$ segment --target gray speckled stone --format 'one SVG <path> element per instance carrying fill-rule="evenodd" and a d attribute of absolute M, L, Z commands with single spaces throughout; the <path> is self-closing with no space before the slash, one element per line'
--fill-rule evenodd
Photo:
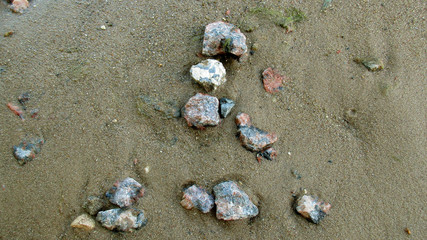
<path fill-rule="evenodd" d="M 192 97 L 191 97 L 184 107 L 182 111 L 182 115 L 186 120 L 189 126 L 195 127 L 199 129 L 203 129 L 207 126 L 214 126 L 218 125 L 220 120 L 218 108 L 219 108 L 219 102 L 217 98 L 206 94 L 199 93 Z"/>
<path fill-rule="evenodd" d="M 210 194 L 204 189 L 196 185 L 192 185 L 183 191 L 183 195 L 182 199 L 181 204 L 184 208 L 191 210 L 194 206 L 195 207 L 204 213 L 207 213 L 213 208 L 214 204 L 214 199 L 212 195 Z"/>
<path fill-rule="evenodd" d="M 112 203 L 117 205 L 121 207 L 126 207 L 130 206 L 135 202 L 141 197 L 143 196 L 144 192 L 144 187 L 139 183 L 133 179 L 128 177 L 124 180 L 120 182 L 118 181 L 116 182 L 112 188 L 108 191 L 107 190 L 106 196 L 110 201 Z"/>
<path fill-rule="evenodd" d="M 224 220 L 236 220 L 253 217 L 257 216 L 259 212 L 257 207 L 253 204 L 246 193 L 240 189 L 240 188 L 235 182 L 231 181 L 227 181 L 216 185 L 213 189 L 215 196 L 215 202 L 217 210 L 216 213 L 216 218 Z"/>
<path fill-rule="evenodd" d="M 331 205 L 322 201 L 319 200 L 318 197 L 314 196 L 306 195 L 304 195 L 297 199 L 296 206 L 296 211 L 301 214 L 301 215 L 314 223 L 318 224 L 329 212 Z"/>
<path fill-rule="evenodd" d="M 219 100 L 220 104 L 220 114 L 222 118 L 226 118 L 231 111 L 232 109 L 235 105 L 234 101 L 230 100 L 232 99 L 224 98 L 222 98 Z"/>
<path fill-rule="evenodd" d="M 236 56 L 240 57 L 247 52 L 246 39 L 245 34 L 241 33 L 239 29 L 232 24 L 220 21 L 206 25 L 203 43 L 203 47 L 202 54 L 209 56 L 214 56 L 220 54 L 230 53 Z"/>
<path fill-rule="evenodd" d="M 26 164 L 28 162 L 32 161 L 35 157 L 41 150 L 41 147 L 44 143 L 44 139 L 33 138 L 32 139 L 24 140 L 18 145 L 17 146 L 13 146 L 13 153 L 19 164 L 22 165 Z"/>
<path fill-rule="evenodd" d="M 102 226 L 110 230 L 113 230 L 129 232 L 137 229 L 146 225 L 147 221 L 143 211 L 135 208 L 125 209 L 115 208 L 117 209 L 113 209 L 105 211 L 100 211 L 97 215 L 96 220 L 100 222 Z"/>

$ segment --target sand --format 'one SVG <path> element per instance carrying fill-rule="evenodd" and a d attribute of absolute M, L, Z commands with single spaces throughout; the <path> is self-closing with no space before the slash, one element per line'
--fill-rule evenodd
<path fill-rule="evenodd" d="M 14 14 L 7 7 L 6 0 L 0 3 L 0 78 L 0 186 L 0 239 L 423 239 L 427 236 L 426 121 L 426 29 L 424 1 L 360 1 L 334 0 L 331 9 L 320 11 L 323 1 L 127 1 L 72 1 L 34 0 L 24 14 Z M 231 98 L 237 102 L 233 112 L 219 126 L 202 131 L 189 128 L 183 119 L 164 119 L 161 113 L 145 116 L 138 114 L 135 97 L 143 93 L 176 101 L 180 107 L 193 95 L 204 90 L 192 81 L 189 72 L 190 67 L 204 59 L 197 56 L 201 49 L 201 35 L 206 24 L 223 19 L 230 9 L 230 23 L 237 23 L 252 7 L 263 6 L 281 10 L 293 6 L 305 11 L 308 20 L 296 25 L 292 33 L 285 34 L 284 29 L 265 19 L 257 19 L 254 32 L 245 32 L 248 45 L 258 44 L 257 51 L 242 63 L 230 58 L 220 58 L 227 70 L 227 83 L 215 92 L 214 96 Z M 82 205 L 88 195 L 103 195 L 115 181 L 129 176 L 146 185 L 146 194 L 135 206 L 144 210 L 149 222 L 144 228 L 132 233 L 111 232 L 98 224 L 90 233 L 70 228 L 70 223 L 83 212 Z M 179 205 L 181 188 L 192 181 L 209 189 L 222 180 L 239 181 L 260 209 L 259 216 L 248 221 L 225 222 L 217 220 L 214 215 L 185 210 Z M 248 113 L 256 127 L 277 133 L 279 139 L 275 146 L 279 154 L 276 160 L 257 163 L 255 154 L 244 149 L 237 139 L 234 118 L 239 111 Z M 292 193 L 303 188 L 333 205 L 330 214 L 318 225 L 310 223 L 294 212 Z M 12 146 L 17 144 L 27 135 L 42 136 L 46 141 L 40 154 L 30 163 L 20 166 L 12 155 Z M 267 67 L 272 67 L 289 77 L 282 92 L 274 95 L 266 93 L 262 85 L 261 74 Z M 39 118 L 22 121 L 5 106 L 9 101 L 18 104 L 17 97 L 24 92 L 30 92 L 32 97 L 28 104 L 29 109 L 39 108 Z M 384 61 L 385 69 L 374 73 L 353 61 L 354 57 L 374 55 Z M 291 173 L 295 169 L 303 176 L 299 180 Z M 8 31 L 15 32 L 10 37 L 2 37 Z M 354 112 L 350 118 L 347 113 L 350 108 Z M 405 231 L 406 227 L 411 231 L 410 237 Z"/>

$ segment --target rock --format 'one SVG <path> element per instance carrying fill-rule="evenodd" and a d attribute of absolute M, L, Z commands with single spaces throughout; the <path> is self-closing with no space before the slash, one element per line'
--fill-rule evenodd
<path fill-rule="evenodd" d="M 296 211 L 304 217 L 313 222 L 314 223 L 318 224 L 328 213 L 331 207 L 331 205 L 322 201 L 319 201 L 318 197 L 307 195 L 303 195 L 303 196 L 298 199 L 297 198 L 296 207 Z"/>
<path fill-rule="evenodd" d="M 273 159 L 274 161 L 277 156 L 277 151 L 274 149 L 270 147 L 262 151 L 258 152 L 257 155 L 257 159 L 260 163 L 262 158 L 272 161 Z"/>
<path fill-rule="evenodd" d="M 238 134 L 242 145 L 249 150 L 254 151 L 262 151 L 270 147 L 273 143 L 277 141 L 277 135 L 274 133 L 269 133 L 257 128 L 252 125 L 249 115 L 245 113 L 239 113 L 236 117 L 236 123 L 238 127 Z"/>
<path fill-rule="evenodd" d="M 19 106 L 17 106 L 11 103 L 7 103 L 7 107 L 16 115 L 22 120 L 24 121 L 24 117 L 23 115 L 24 113 Z"/>
<path fill-rule="evenodd" d="M 156 117 L 156 112 L 160 113 L 167 119 L 177 118 L 180 117 L 180 108 L 178 107 L 176 102 L 172 100 L 166 100 L 159 98 L 153 97 L 149 95 L 141 95 L 137 97 L 137 108 L 140 114 L 145 116 L 148 117 Z"/>
<path fill-rule="evenodd" d="M 126 207 L 130 206 L 134 203 L 140 198 L 144 195 L 144 190 L 145 190 L 143 186 L 132 178 L 129 178 L 129 177 L 124 180 L 120 182 L 118 181 L 116 182 L 112 188 L 108 191 L 107 190 L 106 196 L 110 201 L 112 203 L 117 205 L 121 207 Z"/>
<path fill-rule="evenodd" d="M 246 193 L 240 189 L 240 188 L 235 182 L 231 181 L 227 181 L 216 185 L 213 189 L 215 195 L 216 213 L 216 217 L 225 221 L 232 220 L 236 220 L 248 218 L 257 216 L 259 212 L 257 207 L 253 204 Z"/>
<path fill-rule="evenodd" d="M 28 140 L 24 140 L 17 146 L 13 146 L 13 153 L 19 164 L 22 165 L 26 164 L 28 162 L 32 161 L 35 157 L 41 150 L 41 146 L 45 143 L 43 139 L 36 138 L 32 138 Z"/>
<path fill-rule="evenodd" d="M 241 33 L 239 29 L 232 24 L 219 21 L 207 25 L 205 31 L 203 43 L 203 47 L 202 54 L 209 56 L 214 56 L 219 54 L 223 54 L 230 53 L 236 56 L 240 57 L 247 52 L 246 39 L 245 34 Z"/>
<path fill-rule="evenodd" d="M 368 70 L 373 71 L 379 71 L 383 69 L 384 67 L 383 61 L 375 57 L 367 57 L 365 58 L 357 58 L 353 60 L 356 61 L 354 62 L 363 64 Z"/>
<path fill-rule="evenodd" d="M 83 214 L 79 216 L 69 225 L 74 228 L 78 228 L 83 229 L 89 231 L 95 228 L 95 221 L 92 217 L 87 214 Z"/>
<path fill-rule="evenodd" d="M 115 208 L 117 209 L 113 209 L 105 211 L 100 211 L 97 215 L 96 220 L 100 222 L 102 226 L 110 230 L 115 230 L 119 231 L 130 232 L 146 225 L 147 221 L 142 210 L 136 209 L 135 208 L 125 209 Z"/>
<path fill-rule="evenodd" d="M 272 69 L 273 68 L 267 68 L 263 73 L 263 79 L 264 89 L 269 93 L 273 94 L 273 93 L 281 91 L 283 88 L 283 84 L 284 76 L 280 75 L 277 71 Z"/>
<path fill-rule="evenodd" d="M 96 215 L 107 203 L 105 200 L 95 196 L 89 196 L 83 205 L 83 209 L 84 209 L 91 215 Z"/>
<path fill-rule="evenodd" d="M 217 89 L 218 87 L 226 82 L 226 70 L 221 62 L 213 59 L 207 59 L 198 64 L 191 67 L 190 72 L 193 79 L 198 83 L 203 86 L 206 91 L 212 91 Z"/>
<path fill-rule="evenodd" d="M 23 11 L 29 7 L 29 3 L 28 0 L 9 0 L 9 2 L 11 2 L 10 8 L 13 12 L 18 13 L 23 13 Z"/>
<path fill-rule="evenodd" d="M 198 186 L 194 185 L 193 185 L 183 191 L 183 195 L 182 199 L 181 204 L 184 208 L 190 210 L 194 207 L 195 207 L 204 213 L 207 213 L 213 208 L 214 204 L 214 200 L 213 196 L 209 194 L 206 190 Z"/>
<path fill-rule="evenodd" d="M 221 118 L 226 118 L 231 111 L 232 109 L 235 105 L 234 101 L 230 100 L 232 99 L 225 98 L 221 98 L 219 101 L 220 106 L 220 114 Z"/>
<path fill-rule="evenodd" d="M 182 115 L 186 120 L 189 126 L 193 126 L 199 129 L 203 129 L 207 126 L 214 126 L 218 125 L 220 121 L 218 107 L 219 109 L 219 102 L 217 98 L 206 94 L 199 93 L 192 97 L 191 97 L 184 107 L 182 111 Z"/>

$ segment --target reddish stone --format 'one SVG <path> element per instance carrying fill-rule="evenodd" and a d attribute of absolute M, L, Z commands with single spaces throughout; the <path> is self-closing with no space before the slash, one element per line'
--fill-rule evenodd
<path fill-rule="evenodd" d="M 277 151 L 271 147 L 263 151 L 257 153 L 257 159 L 260 163 L 263 158 L 272 161 L 273 159 L 274 161 L 277 156 Z"/>
<path fill-rule="evenodd" d="M 318 197 L 314 196 L 307 195 L 303 195 L 297 200 L 296 205 L 296 211 L 302 215 L 304 217 L 317 224 L 328 214 L 331 207 L 331 205 L 322 201 L 319 200 Z"/>
<path fill-rule="evenodd" d="M 272 94 L 280 91 L 283 89 L 283 81 L 285 77 L 277 72 L 277 71 L 271 68 L 267 68 L 263 73 L 263 79 L 264 89 L 268 92 Z"/>
<path fill-rule="evenodd" d="M 249 115 L 244 113 L 241 113 L 236 116 L 236 123 L 238 127 L 238 132 L 240 140 L 242 145 L 249 150 L 254 151 L 262 151 L 266 149 L 272 145 L 278 139 L 276 133 L 269 133 L 257 128 L 252 125 Z"/>
<path fill-rule="evenodd" d="M 214 126 L 218 125 L 220 120 L 219 111 L 219 100 L 215 97 L 205 94 L 199 93 L 192 97 L 191 97 L 184 107 L 182 111 L 183 116 L 186 120 L 189 126 L 193 126 L 199 129 L 203 129 L 207 126 Z"/>
<path fill-rule="evenodd" d="M 236 56 L 240 57 L 247 52 L 246 39 L 245 35 L 236 27 L 232 24 L 220 21 L 206 25 L 203 43 L 203 48 L 202 53 L 207 56 L 214 56 L 219 54 L 223 54 L 230 53 Z"/>

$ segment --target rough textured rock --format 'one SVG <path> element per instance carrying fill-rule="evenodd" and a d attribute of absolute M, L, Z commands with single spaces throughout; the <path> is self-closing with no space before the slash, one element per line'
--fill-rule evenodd
<path fill-rule="evenodd" d="M 267 68 L 263 73 L 263 81 L 264 89 L 269 93 L 273 94 L 273 93 L 281 91 L 283 88 L 283 86 L 284 76 L 280 74 L 275 70 L 271 68 Z"/>
<path fill-rule="evenodd" d="M 117 205 L 121 207 L 126 207 L 130 206 L 140 198 L 143 196 L 144 192 L 144 187 L 139 183 L 133 179 L 128 177 L 124 180 L 120 182 L 118 181 L 116 182 L 112 188 L 108 191 L 107 190 L 106 196 L 110 201 L 112 203 Z"/>
<path fill-rule="evenodd" d="M 89 196 L 83 205 L 83 209 L 84 209 L 91 215 L 96 215 L 107 203 L 105 200 L 100 198 L 96 196 Z"/>
<path fill-rule="evenodd" d="M 83 214 L 79 216 L 69 225 L 74 228 L 78 228 L 83 229 L 89 231 L 95 228 L 95 221 L 92 217 L 87 214 Z"/>
<path fill-rule="evenodd" d="M 363 64 L 369 71 L 379 71 L 383 69 L 384 68 L 384 64 L 381 59 L 379 59 L 375 57 L 368 57 L 364 58 L 357 58 L 353 60 L 357 63 Z"/>
<path fill-rule="evenodd" d="M 331 205 L 322 201 L 319 200 L 318 197 L 308 195 L 304 195 L 297 199 L 296 206 L 296 211 L 302 215 L 304 217 L 317 224 L 327 215 L 331 207 Z"/>
<path fill-rule="evenodd" d="M 270 147 L 273 143 L 277 141 L 277 135 L 274 133 L 269 133 L 257 128 L 252 125 L 249 115 L 245 113 L 239 113 L 236 117 L 236 122 L 238 129 L 238 134 L 242 145 L 249 150 L 254 151 L 262 151 Z"/>
<path fill-rule="evenodd" d="M 9 0 L 9 2 L 11 2 L 10 8 L 13 12 L 18 13 L 23 13 L 23 11 L 29 7 L 29 3 L 28 0 Z"/>
<path fill-rule="evenodd" d="M 274 149 L 270 147 L 262 151 L 257 153 L 257 159 L 259 163 L 263 158 L 272 161 L 273 159 L 274 161 L 277 156 L 277 151 Z"/>
<path fill-rule="evenodd" d="M 206 91 L 212 91 L 217 89 L 218 87 L 226 82 L 226 70 L 221 62 L 213 59 L 207 59 L 198 64 L 191 67 L 190 72 L 193 79 L 202 86 L 203 86 Z"/>
<path fill-rule="evenodd" d="M 208 56 L 212 56 L 220 54 L 230 53 L 236 56 L 240 57 L 247 52 L 246 39 L 245 35 L 237 28 L 232 24 L 219 21 L 207 25 L 205 31 L 203 43 L 203 47 L 202 54 Z"/>
<path fill-rule="evenodd" d="M 185 208 L 189 210 L 195 207 L 204 213 L 207 213 L 213 208 L 214 204 L 214 200 L 213 196 L 209 194 L 206 190 L 198 186 L 194 185 L 192 185 L 183 191 L 183 195 L 181 203 L 181 205 Z"/>
<path fill-rule="evenodd" d="M 221 98 L 219 101 L 220 105 L 220 114 L 221 118 L 226 118 L 231 111 L 232 109 L 235 105 L 234 101 L 230 100 L 232 99 L 225 98 Z"/>
<path fill-rule="evenodd" d="M 214 126 L 218 125 L 220 120 L 218 108 L 219 108 L 219 102 L 217 98 L 206 94 L 199 93 L 192 97 L 191 97 L 184 107 L 182 111 L 182 115 L 186 120 L 189 126 L 193 126 L 197 128 L 202 129 L 207 126 Z"/>
<path fill-rule="evenodd" d="M 148 117 L 156 117 L 156 118 L 160 115 L 168 119 L 176 118 L 180 117 L 180 109 L 175 101 L 171 100 L 167 100 L 160 98 L 154 97 L 150 95 L 146 95 L 142 94 L 137 97 L 136 101 L 138 110 L 141 115 Z"/>
<path fill-rule="evenodd" d="M 30 161 L 32 161 L 35 157 L 41 150 L 41 146 L 43 145 L 44 141 L 43 139 L 36 138 L 32 138 L 27 140 L 23 140 L 19 145 L 15 146 L 13 146 L 13 153 L 15 157 L 20 165 L 23 165 Z"/>
<path fill-rule="evenodd" d="M 240 189 L 240 188 L 235 182 L 231 181 L 227 181 L 216 185 L 213 189 L 215 195 L 216 213 L 216 218 L 224 220 L 237 220 L 257 216 L 259 212 L 257 207 L 253 204 L 246 193 Z"/>
<path fill-rule="evenodd" d="M 105 211 L 100 211 L 97 215 L 96 220 L 100 222 L 102 226 L 110 230 L 114 230 L 127 232 L 135 230 L 146 225 L 147 221 L 143 211 L 138 209 L 133 208 L 127 209 L 121 209 L 118 208 Z"/>

